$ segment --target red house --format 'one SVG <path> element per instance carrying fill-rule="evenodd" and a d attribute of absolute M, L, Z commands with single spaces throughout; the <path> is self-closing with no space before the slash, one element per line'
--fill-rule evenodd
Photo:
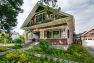
<path fill-rule="evenodd" d="M 88 47 L 86 46 L 91 47 L 93 46 L 94 48 L 94 29 L 92 29 L 88 31 L 81 35 L 82 43 L 82 45 Z"/>

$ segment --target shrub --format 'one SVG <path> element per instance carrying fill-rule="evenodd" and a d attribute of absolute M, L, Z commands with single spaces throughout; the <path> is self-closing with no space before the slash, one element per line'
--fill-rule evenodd
<path fill-rule="evenodd" d="M 24 37 L 20 35 L 19 37 L 13 40 L 13 42 L 17 44 L 21 44 L 25 42 L 25 41 Z"/>
<path fill-rule="evenodd" d="M 0 59 L 0 63 L 7 63 L 7 61 L 1 61 Z"/>
<path fill-rule="evenodd" d="M 14 42 L 14 43 L 18 44 L 22 44 L 23 43 L 21 39 L 17 38 L 19 39 L 15 39 Z"/>
<path fill-rule="evenodd" d="M 39 44 L 39 46 L 43 51 L 47 51 L 49 48 L 49 44 L 47 40 L 41 40 Z"/>
<path fill-rule="evenodd" d="M 19 44 L 15 44 L 15 45 L 11 47 L 14 49 L 19 49 L 23 47 L 23 45 Z"/>
<path fill-rule="evenodd" d="M 0 43 L 8 43 L 8 34 L 4 33 L 0 33 Z"/>
<path fill-rule="evenodd" d="M 17 49 L 22 48 L 23 45 L 22 45 L 24 42 L 25 41 L 23 37 L 22 36 L 18 36 L 20 37 L 12 41 L 15 43 L 15 44 L 16 45 L 11 48 Z"/>
<path fill-rule="evenodd" d="M 26 53 L 24 52 L 26 51 L 21 50 L 19 51 L 20 50 L 14 51 L 8 53 L 1 58 L 0 59 L 0 63 L 59 63 L 50 59 L 49 61 L 47 58 L 41 57 L 35 57 L 34 55 L 30 55 Z M 3 58 L 3 59 L 2 60 L 2 58 Z"/>
<path fill-rule="evenodd" d="M 3 52 L 7 50 L 7 48 L 3 46 L 0 46 L 0 52 Z"/>
<path fill-rule="evenodd" d="M 24 51 L 20 50 L 21 51 L 18 50 L 16 51 L 10 52 L 5 55 L 4 54 L 3 60 L 11 63 L 24 63 L 28 60 L 28 56 Z"/>
<path fill-rule="evenodd" d="M 88 51 L 80 45 L 76 44 L 72 45 L 68 48 L 67 53 L 73 56 L 73 58 L 72 59 L 83 62 L 84 63 L 92 63 L 94 61 L 93 58 L 89 53 L 90 52 L 86 52 Z"/>

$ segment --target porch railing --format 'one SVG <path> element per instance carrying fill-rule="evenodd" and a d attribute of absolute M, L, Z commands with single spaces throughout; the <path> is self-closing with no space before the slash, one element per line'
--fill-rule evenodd
<path fill-rule="evenodd" d="M 67 39 L 61 39 L 63 38 L 59 39 L 45 39 L 49 41 L 49 44 L 54 45 L 67 45 L 68 43 L 67 44 Z M 42 40 L 42 39 L 41 38 L 41 40 Z"/>

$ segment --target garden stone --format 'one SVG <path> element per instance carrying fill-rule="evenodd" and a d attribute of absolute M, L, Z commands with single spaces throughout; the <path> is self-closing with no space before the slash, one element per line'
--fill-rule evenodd
<path fill-rule="evenodd" d="M 73 61 L 69 61 L 69 63 L 76 63 Z"/>

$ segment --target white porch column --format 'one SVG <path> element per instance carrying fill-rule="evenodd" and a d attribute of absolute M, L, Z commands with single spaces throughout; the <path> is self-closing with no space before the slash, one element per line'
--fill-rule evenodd
<path fill-rule="evenodd" d="M 44 30 L 41 30 L 40 33 L 40 39 L 44 39 Z"/>
<path fill-rule="evenodd" d="M 26 32 L 26 42 L 28 39 L 28 32 Z"/>
<path fill-rule="evenodd" d="M 31 32 L 31 40 L 33 37 L 33 32 Z"/>

